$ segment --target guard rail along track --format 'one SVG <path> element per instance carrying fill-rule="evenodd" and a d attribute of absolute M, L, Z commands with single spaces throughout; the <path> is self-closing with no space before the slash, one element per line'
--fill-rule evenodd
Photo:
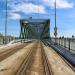
<path fill-rule="evenodd" d="M 44 50 L 42 44 L 41 46 L 41 50 L 43 63 L 44 67 L 45 75 L 53 75 L 53 73 L 51 68 L 47 57 Z"/>
<path fill-rule="evenodd" d="M 15 75 L 26 75 L 26 69 L 28 68 L 29 64 L 32 64 L 30 63 L 34 61 L 32 59 L 34 54 L 35 54 L 37 48 L 37 44 L 33 49 L 35 50 L 30 50 L 29 54 L 28 52 L 26 57 L 22 64 L 18 70 Z M 45 53 L 42 45 L 40 43 L 41 53 L 42 61 L 41 59 L 44 69 L 44 75 L 53 75 L 52 70 L 51 72 L 51 68 Z"/>

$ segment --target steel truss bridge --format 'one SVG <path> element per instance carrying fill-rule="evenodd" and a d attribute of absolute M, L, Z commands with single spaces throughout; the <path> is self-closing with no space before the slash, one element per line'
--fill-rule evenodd
<path fill-rule="evenodd" d="M 20 32 L 20 39 L 49 39 L 50 37 L 50 19 L 21 19 L 20 22 L 21 31 Z"/>
<path fill-rule="evenodd" d="M 13 40 L 12 42 L 6 45 L 1 47 L 0 50 L 0 75 L 75 75 L 75 53 L 73 52 L 72 52 L 66 48 L 65 48 L 61 46 L 59 46 L 60 42 L 58 45 L 57 40 L 59 38 L 56 38 L 56 42 L 55 42 L 51 40 L 55 40 L 55 38 L 48 39 L 50 38 L 50 20 L 48 19 L 21 19 L 20 22 L 20 29 L 21 27 L 20 35 L 20 39 Z M 60 37 L 59 41 L 61 39 L 61 44 L 63 39 L 62 40 Z M 69 46 L 70 44 L 70 39 L 69 41 Z M 64 43 L 65 45 L 65 42 Z"/>

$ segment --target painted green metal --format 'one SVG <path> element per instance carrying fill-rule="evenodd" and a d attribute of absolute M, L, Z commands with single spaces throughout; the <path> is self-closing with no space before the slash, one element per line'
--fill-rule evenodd
<path fill-rule="evenodd" d="M 50 20 L 49 19 L 45 20 L 41 19 L 42 20 L 38 19 L 34 20 L 36 19 L 28 19 L 30 20 L 22 19 L 24 20 L 20 20 L 20 25 L 21 29 L 20 34 L 20 39 L 49 39 L 50 37 Z"/>

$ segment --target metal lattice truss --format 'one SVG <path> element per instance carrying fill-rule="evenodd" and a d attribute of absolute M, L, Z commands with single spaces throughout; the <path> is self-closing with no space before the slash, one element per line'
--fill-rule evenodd
<path fill-rule="evenodd" d="M 27 19 L 29 20 L 22 19 L 24 20 L 20 20 L 20 28 L 21 26 L 20 37 L 22 39 L 48 39 L 50 36 L 50 28 L 49 30 L 50 26 L 50 20 L 48 19 L 49 20 L 37 19 Z"/>

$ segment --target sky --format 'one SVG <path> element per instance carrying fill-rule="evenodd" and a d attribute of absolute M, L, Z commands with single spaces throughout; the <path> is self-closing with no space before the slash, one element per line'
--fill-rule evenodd
<path fill-rule="evenodd" d="M 22 19 L 29 19 L 27 18 L 31 17 L 35 19 L 39 18 L 42 19 L 50 19 L 50 32 L 51 36 L 54 36 L 54 31 L 55 19 L 54 19 L 55 17 L 54 12 L 55 14 L 54 8 L 54 4 L 55 0 L 7 0 L 7 10 L 8 8 L 7 12 L 8 10 L 7 25 L 7 33 L 8 35 L 19 36 L 20 32 L 20 25 L 19 20 Z M 72 37 L 70 36 L 75 35 L 75 0 L 56 0 L 57 17 L 57 24 L 56 24 L 58 29 L 57 32 L 58 32 L 58 36 Z M 4 34 L 5 20 L 5 14 L 6 4 L 6 0 L 0 0 L 0 33 Z"/>

